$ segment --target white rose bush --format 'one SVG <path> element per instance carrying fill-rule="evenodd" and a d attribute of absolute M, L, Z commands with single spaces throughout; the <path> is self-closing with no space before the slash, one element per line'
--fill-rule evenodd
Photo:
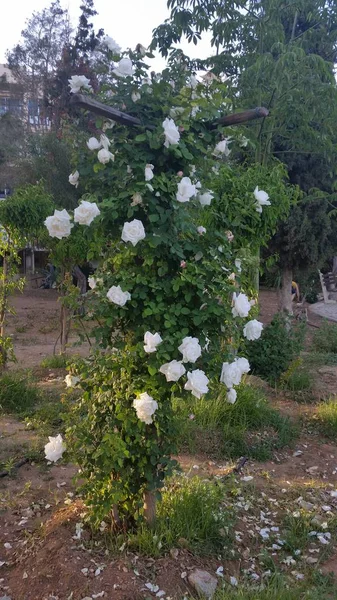
<path fill-rule="evenodd" d="M 153 520 L 154 506 L 165 480 L 177 463 L 171 458 L 175 450 L 175 418 L 172 399 L 206 398 L 215 383 L 222 381 L 224 402 L 235 403 L 236 387 L 249 370 L 249 362 L 237 354 L 243 339 L 256 340 L 260 326 L 252 319 L 250 298 L 241 286 L 240 274 L 235 266 L 236 253 L 235 244 L 227 235 L 231 222 L 220 228 L 216 208 L 219 198 L 213 167 L 229 158 L 228 140 L 222 131 L 209 126 L 222 110 L 221 82 L 210 83 L 205 94 L 200 83 L 181 67 L 148 80 L 144 53 L 130 53 L 109 70 L 99 100 L 141 120 L 142 126 L 128 126 L 117 123 L 102 136 L 104 120 L 96 120 L 96 130 L 82 145 L 73 168 L 85 193 L 74 213 L 50 216 L 45 222 L 49 233 L 61 239 L 78 231 L 92 238 L 90 255 L 99 261 L 99 268 L 89 282 L 88 303 L 98 325 L 95 331 L 97 347 L 89 358 L 72 367 L 72 374 L 81 378 L 75 387 L 82 389 L 82 397 L 74 406 L 67 444 L 81 470 L 83 496 L 97 524 L 113 512 L 125 526 L 139 519 Z M 251 211 L 256 214 L 254 192 L 252 188 Z M 191 102 L 199 106 L 191 118 Z M 232 271 L 238 273 L 234 281 L 227 278 Z M 105 45 L 114 49 L 113 41 L 107 39 Z"/>

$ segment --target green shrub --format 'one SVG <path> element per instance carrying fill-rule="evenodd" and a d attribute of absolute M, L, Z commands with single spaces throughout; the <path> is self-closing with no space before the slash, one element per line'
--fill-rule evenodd
<path fill-rule="evenodd" d="M 0 379 L 0 412 L 7 413 L 13 413 L 22 414 L 27 412 L 30 410 L 39 402 L 41 395 L 38 389 L 29 383 L 27 383 L 27 378 L 16 374 L 8 374 L 10 373 L 2 375 Z"/>
<path fill-rule="evenodd" d="M 323 403 L 318 405 L 314 417 L 313 417 L 321 433 L 326 436 L 335 439 L 337 435 L 337 397 L 330 399 Z"/>
<path fill-rule="evenodd" d="M 59 354 L 61 355 L 54 355 L 44 358 L 41 362 L 41 367 L 48 368 L 66 368 L 69 359 L 70 358 L 63 354 Z"/>
<path fill-rule="evenodd" d="M 274 317 L 271 323 L 264 328 L 260 339 L 248 344 L 246 352 L 253 373 L 273 383 L 278 380 L 282 373 L 286 371 L 291 363 L 299 354 L 304 344 L 306 324 L 302 323 L 290 326 L 287 318 L 279 314 Z"/>
<path fill-rule="evenodd" d="M 273 448 L 279 448 L 290 443 L 296 435 L 296 428 L 287 417 L 282 416 L 278 411 L 270 406 L 262 391 L 252 386 L 242 384 L 238 389 L 237 400 L 233 406 L 226 401 L 226 391 L 221 384 L 217 384 L 209 398 L 191 399 L 186 403 L 176 400 L 175 406 L 177 413 L 179 437 L 178 444 L 192 452 L 200 451 L 218 458 L 233 458 L 245 455 L 261 460 L 269 459 Z"/>
<path fill-rule="evenodd" d="M 315 331 L 312 342 L 312 346 L 316 351 L 321 352 L 337 354 L 337 324 L 324 320 L 321 327 Z"/>

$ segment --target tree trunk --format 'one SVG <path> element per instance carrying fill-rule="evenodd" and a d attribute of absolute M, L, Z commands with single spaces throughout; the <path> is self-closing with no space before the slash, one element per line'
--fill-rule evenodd
<path fill-rule="evenodd" d="M 154 526 L 156 518 L 156 498 L 155 493 L 148 491 L 146 491 L 144 495 L 144 516 L 146 521 L 149 526 Z"/>
<path fill-rule="evenodd" d="M 292 303 L 292 269 L 288 267 L 282 268 L 282 281 L 280 293 L 280 311 L 284 312 L 284 313 L 292 315 L 293 314 Z"/>
<path fill-rule="evenodd" d="M 68 341 L 70 329 L 69 316 L 69 312 L 67 307 L 62 304 L 61 309 L 61 333 L 60 338 L 61 348 L 61 352 L 63 355 L 66 351 L 66 349 Z"/>
<path fill-rule="evenodd" d="M 2 343 L 1 343 L 4 338 L 5 334 L 5 321 L 7 298 L 7 292 L 6 288 L 7 282 L 7 273 L 8 269 L 7 258 L 4 254 L 3 258 L 2 287 L 3 285 L 0 309 L 0 352 L 1 356 L 0 365 L 0 369 L 5 369 L 7 360 L 6 351 Z"/>
<path fill-rule="evenodd" d="M 333 274 L 337 274 L 337 256 L 334 256 L 333 259 L 333 263 L 332 272 Z"/>

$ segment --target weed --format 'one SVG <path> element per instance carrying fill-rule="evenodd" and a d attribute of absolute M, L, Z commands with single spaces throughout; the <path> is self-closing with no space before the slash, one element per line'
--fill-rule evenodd
<path fill-rule="evenodd" d="M 330 353 L 337 354 L 337 324 L 324 320 L 320 328 L 315 331 L 312 342 L 312 345 L 315 350 L 319 352 Z"/>
<path fill-rule="evenodd" d="M 238 389 L 237 402 L 231 406 L 226 400 L 226 390 L 217 385 L 210 398 L 192 399 L 184 404 L 176 400 L 176 409 L 179 420 L 179 445 L 187 447 L 190 452 L 200 451 L 219 457 L 235 457 L 246 455 L 261 460 L 270 458 L 272 449 L 282 447 L 290 443 L 296 436 L 296 427 L 285 417 L 269 405 L 262 391 L 251 386 L 241 385 Z"/>
<path fill-rule="evenodd" d="M 231 517 L 228 508 L 224 509 L 221 504 L 224 498 L 224 486 L 207 481 L 202 481 L 197 477 L 190 479 L 183 477 L 175 477 L 169 481 L 162 494 L 162 501 L 158 504 L 157 517 L 155 527 L 151 530 L 144 525 L 139 527 L 134 534 L 129 534 L 125 539 L 121 536 L 116 539 L 112 540 L 116 548 L 127 545 L 128 549 L 155 557 L 167 552 L 171 548 L 184 547 L 198 554 L 208 555 L 214 553 L 227 555 L 232 543 L 229 533 Z"/>
<path fill-rule="evenodd" d="M 331 438 L 335 439 L 337 434 L 337 397 L 331 399 L 318 405 L 315 413 L 313 419 L 320 432 L 324 435 Z"/>
<path fill-rule="evenodd" d="M 281 377 L 280 382 L 281 386 L 283 389 L 295 392 L 302 391 L 311 391 L 313 386 L 313 379 L 311 374 L 303 365 L 302 359 L 296 360 Z"/>
<path fill-rule="evenodd" d="M 326 366 L 332 366 L 337 365 L 337 354 L 332 353 L 318 352 L 313 352 L 309 354 L 303 354 L 302 356 L 305 367 Z"/>
<path fill-rule="evenodd" d="M 15 331 L 18 333 L 24 333 L 28 330 L 28 326 L 26 325 L 20 325 L 15 328 Z"/>
<path fill-rule="evenodd" d="M 41 362 L 41 367 L 48 368 L 66 368 L 69 359 L 70 358 L 63 354 L 59 354 L 61 355 L 54 355 L 44 358 Z"/>
<path fill-rule="evenodd" d="M 214 600 L 321 600 L 331 598 L 335 598 L 336 588 L 333 581 L 329 577 L 321 575 L 314 571 L 311 576 L 306 577 L 306 581 L 297 584 L 293 580 L 276 573 L 266 582 L 263 585 L 251 587 L 240 586 L 236 588 L 232 588 L 228 585 L 223 590 L 219 590 L 214 596 Z"/>
<path fill-rule="evenodd" d="M 39 402 L 41 395 L 38 389 L 29 383 L 18 374 L 8 374 L 10 373 L 2 375 L 0 379 L 0 412 L 9 413 L 15 413 L 20 414 L 27 413 L 33 406 Z"/>

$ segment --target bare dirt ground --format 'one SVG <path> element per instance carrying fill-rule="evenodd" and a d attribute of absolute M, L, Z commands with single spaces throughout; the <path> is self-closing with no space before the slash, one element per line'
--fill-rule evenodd
<path fill-rule="evenodd" d="M 235 491 L 231 501 L 237 513 L 235 530 L 237 555 L 228 561 L 196 557 L 182 544 L 175 551 L 160 559 L 147 559 L 125 549 L 119 556 L 107 553 L 106 544 L 92 540 L 86 529 L 80 538 L 76 537 L 76 524 L 82 521 L 83 506 L 72 481 L 77 469 L 71 465 L 49 467 L 33 460 L 16 471 L 13 476 L 0 478 L 0 600 L 92 600 L 99 598 L 110 600 L 133 600 L 153 598 L 162 590 L 162 598 L 179 599 L 191 592 L 187 580 L 188 573 L 197 566 L 214 574 L 219 567 L 223 567 L 224 579 L 218 578 L 221 584 L 232 576 L 239 578 L 242 572 L 261 580 L 268 571 L 259 560 L 264 551 L 268 551 L 276 563 L 279 545 L 282 541 L 285 518 L 294 515 L 304 501 L 308 504 L 311 517 L 321 523 L 337 515 L 337 466 L 337 444 L 323 442 L 318 435 L 304 429 L 294 447 L 275 452 L 272 460 L 262 463 L 249 461 L 240 474 L 227 476 L 233 466 L 231 462 L 215 462 L 202 455 L 182 455 L 177 458 L 188 477 L 197 475 L 211 480 L 223 479 L 229 481 Z M 55 341 L 58 335 L 59 305 L 55 290 L 30 290 L 14 299 L 16 315 L 11 318 L 9 330 L 14 337 L 15 351 L 21 368 L 35 368 L 41 386 L 62 387 L 64 370 L 39 368 L 40 362 L 44 357 L 52 355 Z M 295 564 L 279 565 L 290 572 L 295 580 L 305 577 L 304 564 L 309 569 L 319 566 L 323 573 L 333 572 L 337 575 L 337 548 L 334 543 L 322 542 L 315 536 L 309 547 L 302 551 L 301 574 Z M 1 417 L 0 422 L 0 461 L 8 459 L 20 449 L 22 456 L 37 442 L 36 434 L 28 429 L 25 424 L 11 417 Z M 266 389 L 272 403 L 293 419 L 301 418 L 314 409 L 310 405 L 297 404 L 261 383 Z M 267 324 L 277 310 L 277 297 L 273 291 L 263 291 L 261 295 L 261 319 Z M 321 384 L 330 393 L 337 389 L 337 370 L 333 367 L 322 367 Z M 148 591 L 148 582 L 157 585 L 159 592 Z M 319 327 L 320 319 L 315 316 L 311 319 Z M 88 352 L 88 347 L 82 345 L 80 354 Z M 270 530 L 263 539 L 261 532 L 266 528 Z M 80 352 L 75 348 L 69 354 Z"/>
<path fill-rule="evenodd" d="M 18 294 L 13 298 L 12 303 L 15 313 L 9 317 L 7 333 L 13 336 L 16 357 L 18 362 L 16 367 L 25 368 L 35 367 L 39 365 L 42 359 L 53 354 L 55 343 L 57 353 L 60 349 L 58 339 L 60 331 L 60 304 L 56 290 L 32 289 L 26 289 L 24 294 Z M 79 339 L 74 332 L 70 338 L 69 354 L 74 353 L 84 355 L 88 352 L 88 345 L 85 343 L 80 346 L 74 346 Z"/>

